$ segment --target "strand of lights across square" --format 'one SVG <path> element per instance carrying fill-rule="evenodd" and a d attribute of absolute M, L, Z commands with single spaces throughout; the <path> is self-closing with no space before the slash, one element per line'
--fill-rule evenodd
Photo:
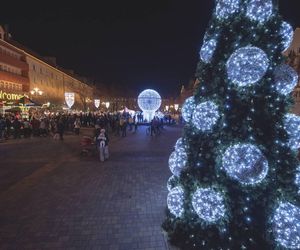
<path fill-rule="evenodd" d="M 224 199 L 222 194 L 210 188 L 198 188 L 194 194 L 193 193 L 192 201 L 192 205 L 198 216 L 202 219 L 208 223 L 213 223 L 219 220 L 224 217 L 226 209 L 225 208 Z"/>
<path fill-rule="evenodd" d="M 208 63 L 210 62 L 212 58 L 214 53 L 217 46 L 217 42 L 216 39 L 212 38 L 212 39 L 205 41 L 201 48 L 200 53 L 200 57 L 203 62 Z"/>
<path fill-rule="evenodd" d="M 240 0 L 219 0 L 216 7 L 216 15 L 217 19 L 221 20 L 222 19 L 227 19 L 231 16 L 239 11 L 240 4 Z"/>
<path fill-rule="evenodd" d="M 272 231 L 274 235 L 276 242 L 281 246 L 290 249 L 300 249 L 300 209 L 294 205 L 288 202 L 281 202 L 275 211 L 272 220 Z"/>
<path fill-rule="evenodd" d="M 168 179 L 167 184 L 167 188 L 169 192 L 172 190 L 173 186 L 172 182 L 173 183 L 174 183 L 177 177 L 173 175 Z"/>
<path fill-rule="evenodd" d="M 249 4 L 248 4 L 246 12 L 246 16 L 253 21 L 256 21 L 262 24 L 267 21 L 269 20 L 272 15 L 273 11 L 273 5 L 272 0 L 250 0 Z"/>
<path fill-rule="evenodd" d="M 192 122 L 195 127 L 199 130 L 203 132 L 211 131 L 213 127 L 217 122 L 220 117 L 218 107 L 215 103 L 211 101 L 207 101 L 199 104 L 196 107 L 193 114 L 193 118 Z"/>
<path fill-rule="evenodd" d="M 170 154 L 169 161 L 168 160 L 170 170 L 175 176 L 179 177 L 181 173 L 187 166 L 188 157 L 186 152 L 184 148 L 176 148 L 178 149 Z"/>
<path fill-rule="evenodd" d="M 184 206 L 183 208 L 184 202 L 184 192 L 183 188 L 179 186 L 172 189 L 169 193 L 167 197 L 167 206 L 170 211 L 173 215 L 177 217 L 181 217 L 184 211 Z"/>
<path fill-rule="evenodd" d="M 231 55 L 226 64 L 228 77 L 232 82 L 240 87 L 250 86 L 258 82 L 265 74 L 267 70 L 269 65 L 269 61 L 267 56 L 264 51 L 256 47 L 248 46 L 241 48 L 237 50 Z"/>
<path fill-rule="evenodd" d="M 296 71 L 292 68 L 286 64 L 283 64 L 276 67 L 274 73 L 275 82 L 276 90 L 283 95 L 287 95 L 291 93 L 294 89 L 296 86 L 298 82 L 298 75 Z"/>
<path fill-rule="evenodd" d="M 183 119 L 187 122 L 191 122 L 190 121 L 192 118 L 193 113 L 196 106 L 194 97 L 192 97 L 194 96 L 187 98 L 184 103 L 182 107 L 182 111 L 181 109 Z"/>
<path fill-rule="evenodd" d="M 283 41 L 283 51 L 287 50 L 290 46 L 292 42 L 294 33 L 293 27 L 288 23 L 287 22 L 283 22 L 280 29 L 280 33 Z"/>
<path fill-rule="evenodd" d="M 289 141 L 288 144 L 291 149 L 296 150 L 299 148 L 300 148 L 300 117 L 296 115 L 292 114 L 286 114 L 285 116 L 284 123 L 284 127 L 289 137 Z"/>
<path fill-rule="evenodd" d="M 226 171 L 227 175 L 245 185 L 254 185 L 259 183 L 264 180 L 267 174 L 269 169 L 267 160 L 261 152 L 259 148 L 254 145 L 250 144 L 236 144 L 236 145 L 229 147 L 225 152 L 222 158 L 222 168 Z"/>

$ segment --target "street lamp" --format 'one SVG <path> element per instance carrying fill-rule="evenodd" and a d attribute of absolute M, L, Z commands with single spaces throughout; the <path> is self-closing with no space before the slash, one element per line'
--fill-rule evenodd
<path fill-rule="evenodd" d="M 100 104 L 100 99 L 94 99 L 94 104 L 97 109 L 99 108 Z"/>
<path fill-rule="evenodd" d="M 168 113 L 169 108 L 168 104 L 167 106 L 166 104 L 165 109 Z"/>
<path fill-rule="evenodd" d="M 174 104 L 174 108 L 176 112 L 177 112 L 179 108 L 179 104 Z"/>
<path fill-rule="evenodd" d="M 107 109 L 109 108 L 110 104 L 110 102 L 106 102 L 105 105 Z"/>
<path fill-rule="evenodd" d="M 34 89 L 30 91 L 31 95 L 39 96 L 43 95 L 43 91 L 42 91 L 38 88 L 32 88 Z"/>

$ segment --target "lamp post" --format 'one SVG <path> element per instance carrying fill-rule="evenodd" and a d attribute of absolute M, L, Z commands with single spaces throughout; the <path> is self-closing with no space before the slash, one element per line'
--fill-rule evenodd
<path fill-rule="evenodd" d="M 168 113 L 169 109 L 169 106 L 167 105 L 166 104 L 165 109 Z"/>
<path fill-rule="evenodd" d="M 30 92 L 32 96 L 42 96 L 43 95 L 43 91 L 42 91 L 38 88 L 33 88 Z"/>
<path fill-rule="evenodd" d="M 177 112 L 179 108 L 179 104 L 174 104 L 174 108 L 176 112 Z"/>
<path fill-rule="evenodd" d="M 107 109 L 107 112 L 110 106 L 110 102 L 106 102 L 105 105 Z"/>

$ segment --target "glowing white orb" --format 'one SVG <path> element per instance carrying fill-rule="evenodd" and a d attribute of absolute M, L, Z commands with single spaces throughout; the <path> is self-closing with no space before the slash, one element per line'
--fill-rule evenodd
<path fill-rule="evenodd" d="M 281 64 L 283 65 L 280 65 L 275 68 L 274 75 L 275 80 L 276 90 L 283 95 L 287 95 L 291 93 L 294 89 L 296 86 L 298 82 L 298 75 L 296 71 L 292 68 L 286 64 Z"/>
<path fill-rule="evenodd" d="M 210 62 L 213 56 L 215 50 L 217 46 L 217 42 L 216 39 L 210 39 L 212 40 L 205 41 L 201 48 L 200 53 L 200 57 L 203 62 L 208 63 Z"/>
<path fill-rule="evenodd" d="M 186 152 L 184 148 L 180 148 L 182 149 L 178 149 L 171 154 L 169 158 L 169 166 L 170 170 L 175 176 L 179 177 L 181 173 L 187 166 L 188 157 Z"/>
<path fill-rule="evenodd" d="M 246 16 L 250 19 L 254 21 L 256 21 L 262 24 L 263 23 L 270 19 L 271 15 L 272 17 L 273 9 L 273 5 L 272 0 L 250 0 L 249 4 L 248 4 L 246 12 Z"/>
<path fill-rule="evenodd" d="M 217 19 L 227 19 L 231 16 L 239 11 L 240 4 L 240 0 L 219 0 L 216 7 L 216 13 Z"/>
<path fill-rule="evenodd" d="M 181 136 L 176 142 L 175 147 L 175 151 L 180 151 L 185 150 L 187 149 L 187 145 L 185 141 Z"/>
<path fill-rule="evenodd" d="M 196 107 L 193 114 L 193 118 L 192 122 L 195 127 L 199 130 L 203 132 L 210 131 L 217 122 L 220 117 L 218 107 L 215 103 L 211 101 L 207 101 L 199 104 Z"/>
<path fill-rule="evenodd" d="M 280 34 L 282 38 L 283 46 L 283 51 L 287 50 L 290 46 L 292 42 L 294 33 L 293 27 L 288 23 L 287 22 L 283 22 L 280 29 Z"/>
<path fill-rule="evenodd" d="M 167 206 L 170 211 L 173 215 L 177 217 L 181 217 L 184 211 L 184 206 L 183 208 L 184 202 L 184 191 L 182 187 L 174 187 L 169 193 L 167 197 Z"/>
<path fill-rule="evenodd" d="M 217 192 L 210 188 L 198 188 L 192 197 L 192 205 L 198 216 L 205 221 L 209 223 L 213 223 L 219 220 L 224 217 L 226 209 L 225 208 L 224 200 L 223 195 L 219 192 Z"/>
<path fill-rule="evenodd" d="M 265 74 L 267 70 L 269 65 L 269 61 L 267 56 L 264 51 L 256 47 L 248 46 L 247 47 L 243 47 L 235 51 L 230 57 L 226 64 L 228 77 L 233 83 L 241 87 L 250 86 L 258 82 Z"/>
<path fill-rule="evenodd" d="M 192 118 L 192 116 L 196 106 L 194 97 L 192 96 L 188 98 L 187 98 L 184 103 L 182 107 L 182 111 L 181 109 L 183 119 L 187 122 L 189 122 Z"/>
<path fill-rule="evenodd" d="M 177 177 L 173 175 L 168 179 L 167 184 L 167 188 L 169 192 L 172 190 L 174 182 L 176 181 Z"/>
<path fill-rule="evenodd" d="M 274 235 L 275 241 L 281 246 L 285 248 L 292 249 L 300 249 L 300 209 L 294 205 L 288 202 L 281 202 L 275 211 L 272 220 L 272 231 Z"/>
<path fill-rule="evenodd" d="M 236 145 L 229 147 L 225 152 L 222 158 L 222 167 L 230 177 L 238 181 L 243 184 L 248 185 L 254 185 L 259 183 L 264 180 L 268 172 L 269 167 L 268 166 L 268 162 L 266 158 L 262 153 L 258 147 L 251 144 L 236 144 Z"/>
<path fill-rule="evenodd" d="M 289 141 L 288 143 L 290 148 L 294 150 L 298 150 L 296 149 L 300 148 L 300 117 L 296 115 L 292 114 L 288 114 L 286 115 L 285 116 L 284 123 L 284 127 L 289 137 Z"/>
<path fill-rule="evenodd" d="M 138 97 L 138 105 L 143 112 L 144 112 L 144 116 L 147 121 L 151 121 L 153 118 L 155 114 L 155 110 L 156 111 L 160 108 L 162 100 L 161 99 L 161 95 L 160 97 L 159 93 L 154 90 L 150 89 L 147 89 L 140 93 Z"/>

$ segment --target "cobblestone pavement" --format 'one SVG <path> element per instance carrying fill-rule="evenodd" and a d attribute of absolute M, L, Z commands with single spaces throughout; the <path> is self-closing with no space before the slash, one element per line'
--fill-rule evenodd
<path fill-rule="evenodd" d="M 55 141 L 49 138 L 37 138 L 22 140 L 18 144 L 14 141 L 0 144 L 0 249 L 67 249 L 140 250 L 161 250 L 168 249 L 161 228 L 161 224 L 163 220 L 167 194 L 166 183 L 171 174 L 167 166 L 168 157 L 174 144 L 181 133 L 181 128 L 169 127 L 158 137 L 151 137 L 146 135 L 145 128 L 140 127 L 137 134 L 129 134 L 126 138 L 112 137 L 110 145 L 110 159 L 106 162 L 100 163 L 96 154 L 81 158 L 79 144 L 80 138 L 72 135 L 66 136 L 64 142 Z M 86 129 L 84 133 L 90 132 Z"/>

